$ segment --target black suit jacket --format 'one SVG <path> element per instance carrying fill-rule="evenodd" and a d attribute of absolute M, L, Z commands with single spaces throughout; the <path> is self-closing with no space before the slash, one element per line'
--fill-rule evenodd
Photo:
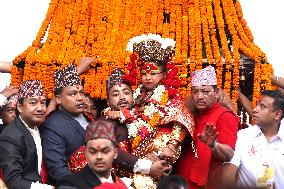
<path fill-rule="evenodd" d="M 56 187 L 56 189 L 92 189 L 96 186 L 98 186 L 101 184 L 102 184 L 98 177 L 94 174 L 88 165 L 86 167 L 79 172 L 75 173 L 71 175 L 64 176 L 61 180 Z M 113 180 L 116 181 L 115 177 L 112 173 Z"/>
<path fill-rule="evenodd" d="M 41 181 L 41 178 L 38 172 L 38 165 L 36 145 L 32 136 L 26 127 L 22 122 L 18 116 L 15 121 L 9 126 L 4 128 L 0 136 L 0 166 L 3 170 L 4 180 L 6 184 L 9 189 L 30 189 L 31 183 L 34 182 Z"/>
<path fill-rule="evenodd" d="M 45 163 L 50 177 L 54 181 L 49 183 L 54 184 L 64 176 L 66 175 L 70 175 L 71 173 L 67 165 L 67 161 L 70 156 L 84 144 L 85 134 L 85 130 L 72 116 L 68 114 L 64 111 L 60 109 L 55 110 L 45 121 L 40 129 L 41 134 L 42 138 L 43 154 Z"/>

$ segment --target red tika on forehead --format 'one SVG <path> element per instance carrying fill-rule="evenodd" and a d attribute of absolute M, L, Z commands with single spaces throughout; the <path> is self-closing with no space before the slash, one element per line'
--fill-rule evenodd
<path fill-rule="evenodd" d="M 150 74 L 151 71 L 156 71 L 161 72 L 160 68 L 153 63 L 144 63 L 141 71 L 144 71 L 148 74 Z"/>

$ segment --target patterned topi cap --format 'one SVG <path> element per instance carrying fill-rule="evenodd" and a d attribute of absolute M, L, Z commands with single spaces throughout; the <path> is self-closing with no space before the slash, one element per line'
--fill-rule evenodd
<path fill-rule="evenodd" d="M 215 71 L 214 67 L 210 66 L 207 66 L 207 67 L 201 70 L 197 70 L 192 73 L 192 77 L 191 82 L 193 87 L 195 86 L 212 85 L 217 85 L 217 80 Z"/>
<path fill-rule="evenodd" d="M 115 132 L 116 123 L 113 121 L 106 119 L 100 120 L 100 119 L 91 123 L 91 124 L 87 126 L 86 131 L 85 141 L 86 143 L 90 140 L 95 139 L 107 139 L 112 141 L 115 143 L 116 143 L 116 139 Z"/>
<path fill-rule="evenodd" d="M 124 78 L 125 73 L 124 72 L 121 68 L 116 68 L 114 69 L 113 69 L 107 80 L 107 92 L 109 92 L 111 88 L 118 84 L 120 85 L 121 84 L 126 84 L 130 86 L 130 84 L 125 81 Z"/>
<path fill-rule="evenodd" d="M 71 64 L 56 72 L 55 71 L 54 78 L 54 85 L 55 91 L 60 89 L 63 88 L 76 85 L 81 85 L 81 81 L 78 73 L 77 70 L 76 66 L 73 64 Z"/>
<path fill-rule="evenodd" d="M 8 98 L 6 104 L 6 105 L 12 103 L 17 103 L 18 99 L 18 96 L 17 95 L 13 95 L 9 97 Z"/>
<path fill-rule="evenodd" d="M 23 82 L 22 82 L 19 88 L 18 95 L 17 93 L 18 99 L 23 98 L 31 97 L 36 96 L 45 96 L 45 93 L 42 86 L 40 81 L 38 80 L 27 80 Z"/>

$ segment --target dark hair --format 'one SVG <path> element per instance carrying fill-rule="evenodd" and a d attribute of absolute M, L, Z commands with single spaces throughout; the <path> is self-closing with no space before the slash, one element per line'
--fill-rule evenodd
<path fill-rule="evenodd" d="M 164 177 L 159 181 L 157 188 L 158 189 L 188 189 L 187 183 L 186 182 L 184 178 L 178 175 L 172 175 Z"/>
<path fill-rule="evenodd" d="M 106 99 L 100 99 L 96 98 L 98 99 L 91 98 L 92 101 L 97 109 L 98 113 L 98 117 L 99 117 L 104 109 L 107 108 L 108 104 L 107 106 L 107 102 Z"/>
<path fill-rule="evenodd" d="M 261 92 L 261 95 L 270 97 L 274 99 L 273 107 L 274 111 L 281 110 L 282 112 L 281 120 L 283 119 L 284 115 L 284 97 L 279 91 L 275 90 L 265 90 Z"/>
<path fill-rule="evenodd" d="M 54 92 L 55 96 L 60 95 L 62 93 L 63 89 L 61 86 L 60 88 L 56 89 L 54 89 Z"/>
<path fill-rule="evenodd" d="M 157 62 L 157 66 L 161 68 L 162 73 L 166 73 L 167 72 L 166 65 L 165 63 L 161 62 Z"/>
<path fill-rule="evenodd" d="M 18 99 L 17 102 L 19 104 L 23 105 L 24 98 L 22 97 Z M 17 107 L 16 110 L 16 116 L 19 116 L 19 112 Z"/>

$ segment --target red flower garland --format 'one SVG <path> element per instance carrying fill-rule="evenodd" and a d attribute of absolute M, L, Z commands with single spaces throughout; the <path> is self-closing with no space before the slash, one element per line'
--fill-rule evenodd
<path fill-rule="evenodd" d="M 161 83 L 165 86 L 169 93 L 169 98 L 173 98 L 178 93 L 178 89 L 181 85 L 180 81 L 178 77 L 178 68 L 174 63 L 172 59 L 171 59 L 167 62 L 166 66 L 166 70 L 167 70 L 165 77 L 162 79 Z"/>
<path fill-rule="evenodd" d="M 138 60 L 138 56 L 134 53 L 132 53 L 130 57 L 130 63 L 129 63 L 127 68 L 128 72 L 129 73 L 125 74 L 123 78 L 125 82 L 129 83 L 130 85 L 135 86 L 137 81 L 136 82 L 137 72 L 137 65 L 136 67 Z"/>

